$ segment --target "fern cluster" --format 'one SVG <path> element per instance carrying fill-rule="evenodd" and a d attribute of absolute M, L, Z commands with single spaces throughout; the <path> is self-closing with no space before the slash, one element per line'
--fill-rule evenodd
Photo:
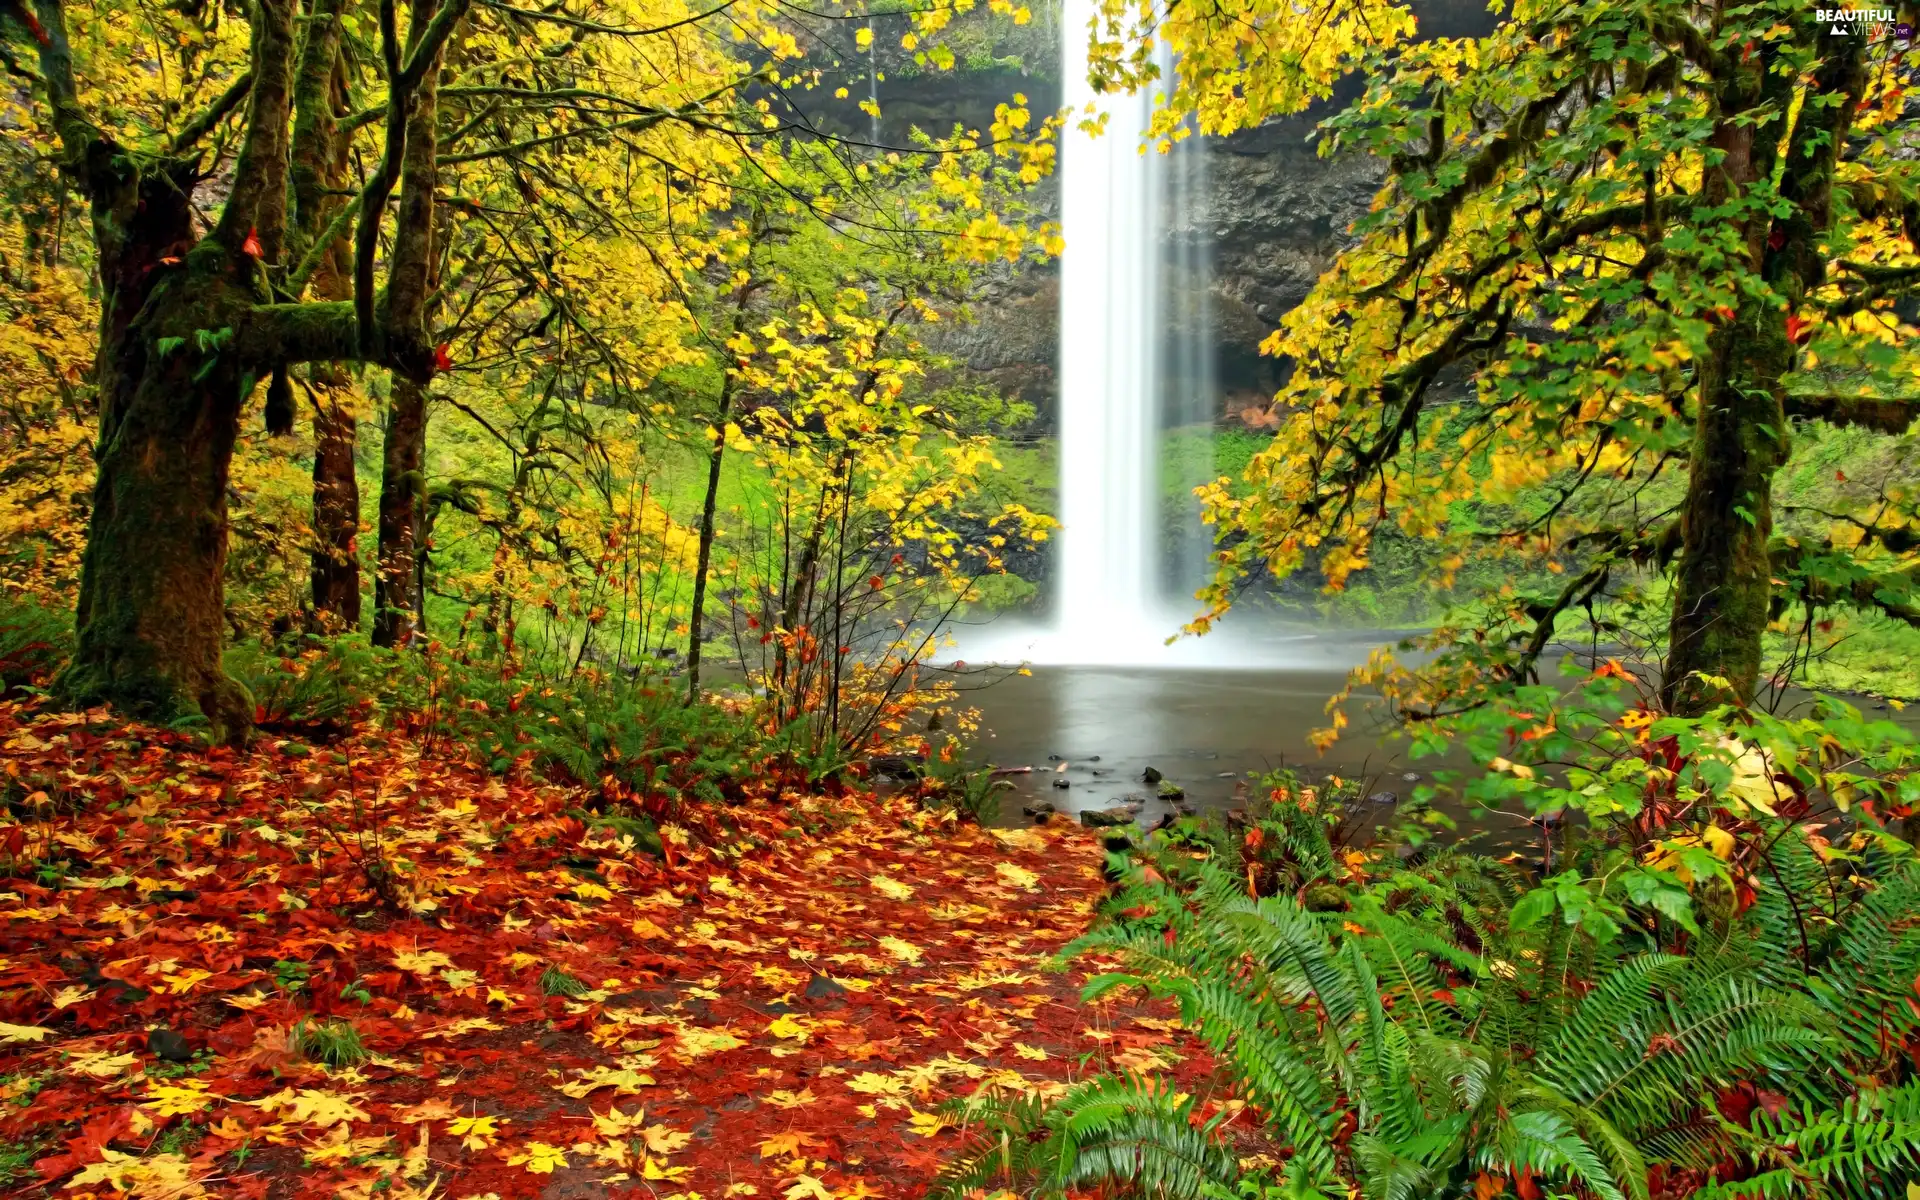
<path fill-rule="evenodd" d="M 1920 1085 L 1910 1081 L 1903 1048 L 1920 1025 L 1920 1010 L 1907 1002 L 1920 969 L 1920 872 L 1909 859 L 1865 862 L 1831 873 L 1799 830 L 1783 824 L 1773 848 L 1779 882 L 1743 912 L 1732 902 L 1708 906 L 1679 953 L 1633 933 L 1604 944 L 1558 919 L 1516 930 L 1506 918 L 1524 883 L 1509 867 L 1456 852 L 1346 891 L 1346 911 L 1315 913 L 1298 899 L 1315 880 L 1333 879 L 1331 846 L 1302 837 L 1290 844 L 1295 890 L 1251 896 L 1242 863 L 1189 852 L 1158 854 L 1155 872 L 1124 862 L 1117 914 L 1063 952 L 1116 958 L 1126 969 L 1090 980 L 1087 998 L 1128 986 L 1173 999 L 1287 1155 L 1282 1177 L 1259 1184 L 1271 1195 L 1411 1200 L 1472 1196 L 1495 1182 L 1517 1194 L 1646 1199 L 1653 1177 L 1668 1191 L 1724 1198 L 1807 1196 L 1900 1197 L 1920 1176 Z M 974 1147 L 941 1181 L 949 1197 L 980 1187 L 1053 1197 L 1100 1180 L 1153 1197 L 1256 1195 L 1206 1119 L 1152 1080 L 1122 1075 L 1089 1080 L 1050 1104 L 979 1096 L 964 1103 Z"/>

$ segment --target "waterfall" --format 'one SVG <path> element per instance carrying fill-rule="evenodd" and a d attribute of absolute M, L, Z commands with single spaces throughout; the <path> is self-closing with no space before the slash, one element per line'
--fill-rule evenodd
<path fill-rule="evenodd" d="M 1140 150 L 1151 107 L 1150 94 L 1097 94 L 1088 82 L 1087 38 L 1096 0 L 1065 0 L 1062 80 L 1070 121 L 1062 154 L 1061 217 L 1066 246 L 1060 265 L 1059 426 L 1061 509 L 1058 604 L 1060 650 L 1083 662 L 1133 656 L 1142 640 L 1166 637 L 1156 618 L 1160 553 L 1154 518 L 1156 509 L 1161 294 L 1160 243 L 1163 155 Z M 1107 121 L 1097 137 L 1077 127 L 1089 105 Z"/>
<path fill-rule="evenodd" d="M 1060 265 L 1059 413 L 1061 522 L 1054 652 L 1071 662 L 1136 662 L 1156 658 L 1165 638 L 1177 629 L 1205 569 L 1205 542 L 1196 506 L 1169 529 L 1162 510 L 1161 447 L 1168 426 L 1205 430 L 1213 408 L 1212 348 L 1208 329 L 1206 240 L 1192 219 L 1205 193 L 1205 151 L 1198 139 L 1186 139 L 1171 155 L 1141 144 L 1152 110 L 1152 93 L 1097 94 L 1087 79 L 1087 32 L 1098 5 L 1092 0 L 1065 0 L 1062 79 L 1073 123 L 1063 141 L 1060 214 L 1066 246 Z M 1210 475 L 1210 463 L 1188 453 L 1167 482 L 1180 496 Z M 1089 108 L 1106 119 L 1098 137 L 1077 128 Z M 1163 78 L 1172 65 L 1161 47 Z"/>

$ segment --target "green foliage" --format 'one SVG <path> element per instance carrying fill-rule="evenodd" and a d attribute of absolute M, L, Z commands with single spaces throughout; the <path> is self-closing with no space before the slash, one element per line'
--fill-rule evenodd
<path fill-rule="evenodd" d="M 946 753 L 931 756 L 927 764 L 927 772 L 918 792 L 923 801 L 933 806 L 952 809 L 961 816 L 976 823 L 986 824 L 998 816 L 1000 806 L 998 798 L 1001 792 L 1011 790 L 1012 785 L 1004 780 L 995 778 L 989 766 L 968 762 L 958 743 L 950 743 Z"/>
<path fill-rule="evenodd" d="M 345 1020 L 331 1020 L 322 1022 L 303 1022 L 297 1030 L 297 1039 L 301 1054 L 335 1069 L 354 1066 L 367 1060 L 370 1056 L 355 1025 Z"/>
<path fill-rule="evenodd" d="M 1898 1080 L 1908 1069 L 1900 1050 L 1920 1025 L 1902 995 L 1920 971 L 1920 869 L 1909 856 L 1870 850 L 1841 873 L 1824 870 L 1821 841 L 1784 819 L 1767 826 L 1781 882 L 1742 909 L 1722 882 L 1703 878 L 1685 935 L 1666 911 L 1621 890 L 1609 930 L 1586 919 L 1608 887 L 1593 876 L 1604 849 L 1579 849 L 1555 887 L 1531 891 L 1514 868 L 1452 850 L 1414 868 L 1372 866 L 1364 882 L 1343 881 L 1344 912 L 1313 913 L 1294 894 L 1341 864 L 1327 837 L 1327 815 L 1296 804 L 1250 825 L 1279 848 L 1240 859 L 1195 850 L 1195 838 L 1153 853 L 1151 867 L 1114 860 L 1124 879 L 1109 920 L 1062 951 L 1119 959 L 1124 968 L 1089 981 L 1088 999 L 1122 986 L 1171 997 L 1291 1155 L 1284 1176 L 1244 1195 L 1345 1195 L 1349 1186 L 1370 1199 L 1468 1196 L 1480 1180 L 1520 1181 L 1596 1197 L 1647 1197 L 1650 1167 L 1670 1178 L 1719 1170 L 1724 1196 L 1893 1195 L 1920 1176 L 1920 1093 Z M 943 1180 L 944 1196 L 987 1185 L 1043 1197 L 1103 1179 L 1170 1196 L 1227 1196 L 1242 1181 L 1230 1160 L 1215 1171 L 1206 1112 L 1171 1109 L 1147 1081 L 1094 1080 L 1052 1103 L 976 1101 L 973 1147 Z M 1528 910 L 1531 897 L 1566 887 L 1589 898 L 1552 921 Z M 1129 1138 L 1130 1154 L 1093 1160 L 1081 1153 L 1076 1130 Z M 1275 894 L 1249 895 L 1246 866 L 1273 864 Z"/>
<path fill-rule="evenodd" d="M 0 600 L 0 696 L 14 689 L 48 679 L 70 652 L 72 643 L 72 624 L 70 615 L 44 606 L 27 597 Z"/>
<path fill-rule="evenodd" d="M 539 984 L 543 995 L 576 998 L 584 995 L 590 990 L 587 985 L 558 966 L 548 966 L 540 977 Z"/>

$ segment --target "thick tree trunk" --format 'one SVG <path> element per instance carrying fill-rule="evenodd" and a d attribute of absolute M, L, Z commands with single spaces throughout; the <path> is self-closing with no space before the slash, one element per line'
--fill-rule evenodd
<path fill-rule="evenodd" d="M 357 540 L 360 511 L 360 494 L 355 468 L 356 421 L 350 409 L 329 396 L 321 401 L 314 416 L 315 456 L 312 476 L 315 546 L 311 558 L 311 584 L 314 609 L 318 624 L 327 632 L 357 628 L 361 619 L 361 597 Z"/>
<path fill-rule="evenodd" d="M 1760 682 L 1764 641 L 1774 599 L 1771 493 L 1773 475 L 1792 453 L 1783 380 L 1797 360 L 1786 320 L 1825 277 L 1826 250 L 1822 243 L 1832 222 L 1832 175 L 1866 82 L 1864 41 L 1850 32 L 1821 32 L 1821 61 L 1791 133 L 1779 189 L 1789 206 L 1781 219 L 1762 212 L 1748 219 L 1745 230 L 1748 256 L 1784 305 L 1745 297 L 1702 366 L 1688 489 L 1682 512 L 1683 545 L 1675 584 L 1662 697 L 1671 712 L 1695 716 L 1721 702 L 1751 700 Z M 1704 182 L 1710 200 L 1724 204 L 1775 174 L 1779 131 L 1758 133 L 1744 120 L 1722 120 L 1713 137 L 1721 158 Z M 1767 97 L 1776 111 L 1786 111 L 1795 76 L 1775 69 L 1770 52 L 1751 56 L 1743 52 L 1719 101 L 1722 113 L 1741 114 L 1756 97 Z"/>
<path fill-rule="evenodd" d="M 1694 716 L 1720 702 L 1751 700 L 1760 676 L 1763 639 L 1769 621 L 1773 594 L 1771 485 L 1774 474 L 1790 451 L 1780 379 L 1791 352 L 1776 311 L 1754 301 L 1704 370 L 1682 522 L 1683 541 L 1671 610 L 1669 651 L 1663 693 L 1670 711 Z"/>
<path fill-rule="evenodd" d="M 420 603 L 418 561 L 421 550 L 417 540 L 422 525 L 424 505 L 423 469 L 426 433 L 426 388 L 396 375 L 388 408 L 379 509 L 379 563 L 376 575 L 373 640 L 376 645 L 395 647 L 408 645 L 414 636 Z"/>
<path fill-rule="evenodd" d="M 231 354 L 195 344 L 199 332 L 230 326 L 229 301 L 250 302 L 226 279 L 182 270 L 153 289 L 136 318 L 102 347 L 101 420 L 93 510 L 78 602 L 76 652 L 59 685 L 69 699 L 83 705 L 105 703 L 140 717 L 167 721 L 199 713 L 221 741 L 243 734 L 250 723 L 252 704 L 221 668 L 229 465 L 243 403 L 252 383 Z"/>

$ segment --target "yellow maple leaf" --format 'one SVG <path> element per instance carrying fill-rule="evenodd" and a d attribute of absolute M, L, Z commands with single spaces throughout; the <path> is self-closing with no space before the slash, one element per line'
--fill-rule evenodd
<path fill-rule="evenodd" d="M 151 1085 L 141 1106 L 160 1116 L 179 1116 L 198 1112 L 210 1106 L 214 1098 L 207 1094 L 207 1081 L 189 1078 L 180 1085 Z"/>
<path fill-rule="evenodd" d="M 787 1200 L 834 1200 L 833 1193 L 828 1190 L 819 1179 L 807 1174 L 800 1174 L 795 1177 L 795 1181 L 783 1194 Z"/>
<path fill-rule="evenodd" d="M 951 1127 L 951 1123 L 934 1113 L 926 1113 L 909 1109 L 910 1115 L 908 1125 L 909 1132 L 922 1137 L 931 1138 L 937 1135 L 942 1129 Z"/>
<path fill-rule="evenodd" d="M 391 1139 L 386 1135 L 352 1136 L 348 1125 L 342 1124 L 333 1127 L 329 1133 L 310 1145 L 305 1152 L 307 1160 L 314 1162 L 343 1161 L 370 1156 L 381 1151 Z"/>
<path fill-rule="evenodd" d="M 814 1134 L 803 1130 L 791 1130 L 767 1138 L 759 1143 L 758 1150 L 763 1159 L 784 1155 L 794 1158 L 804 1158 L 808 1147 L 824 1145 L 823 1140 Z"/>
<path fill-rule="evenodd" d="M 42 1027 L 17 1025 L 0 1022 L 0 1041 L 9 1043 L 18 1042 L 39 1042 L 51 1035 L 53 1031 Z"/>
<path fill-rule="evenodd" d="M 692 1135 L 661 1124 L 647 1126 L 642 1132 L 642 1136 L 650 1152 L 662 1155 L 671 1154 L 683 1148 L 691 1142 Z"/>
<path fill-rule="evenodd" d="M 694 1026 L 684 1026 L 676 1030 L 677 1044 L 674 1048 L 682 1058 L 692 1058 L 736 1048 L 745 1044 L 742 1039 L 723 1029 L 711 1029 Z"/>
<path fill-rule="evenodd" d="M 441 951 L 414 951 L 396 953 L 392 963 L 401 970 L 421 975 L 428 975 L 439 969 L 453 967 L 452 960 Z"/>
<path fill-rule="evenodd" d="M 895 958 L 912 965 L 919 965 L 924 953 L 913 944 L 892 936 L 887 936 L 878 939 L 878 945 Z"/>
<path fill-rule="evenodd" d="M 579 1070 L 580 1079 L 558 1086 L 563 1094 L 576 1098 L 583 1098 L 601 1087 L 615 1087 L 618 1094 L 626 1095 L 637 1094 L 640 1088 L 654 1084 L 652 1076 L 628 1068 L 615 1068 L 598 1065 L 591 1068 Z"/>
<path fill-rule="evenodd" d="M 457 1119 L 457 1110 L 443 1098 L 433 1097 L 418 1104 L 395 1111 L 392 1116 L 401 1123 L 413 1124 L 435 1120 L 450 1120 Z"/>
<path fill-rule="evenodd" d="M 902 901 L 912 898 L 914 892 L 912 887 L 883 875 L 874 875 L 870 881 L 871 888 L 892 899 Z"/>
<path fill-rule="evenodd" d="M 573 891 L 576 896 L 583 899 L 611 900 L 614 892 L 604 886 L 588 881 L 584 881 L 575 885 Z"/>
<path fill-rule="evenodd" d="M 1038 887 L 1038 876 L 1033 872 L 1011 863 L 1002 861 L 995 864 L 995 870 L 1001 881 L 1011 886 L 1020 888 L 1027 891 L 1035 891 Z"/>
<path fill-rule="evenodd" d="M 815 1103 L 817 1099 L 808 1087 L 797 1093 L 789 1090 L 775 1090 L 765 1098 L 765 1102 L 777 1108 L 790 1109 Z"/>
<path fill-rule="evenodd" d="M 467 1150 L 476 1151 L 483 1150 L 490 1146 L 500 1133 L 499 1124 L 510 1119 L 487 1116 L 470 1116 L 451 1119 L 448 1126 L 448 1134 L 462 1139 L 462 1144 Z"/>
<path fill-rule="evenodd" d="M 652 939 L 667 939 L 670 935 L 656 923 L 643 916 L 635 918 L 630 925 L 630 931 L 637 937 Z"/>
<path fill-rule="evenodd" d="M 641 1175 L 642 1179 L 677 1181 L 682 1179 L 690 1172 L 688 1167 L 672 1167 L 649 1156 L 644 1156 L 641 1165 Z"/>
<path fill-rule="evenodd" d="M 370 1114 L 353 1103 L 360 1094 L 343 1095 L 316 1089 L 302 1089 L 298 1090 L 285 1105 L 286 1113 L 292 1120 L 324 1128 L 343 1122 L 372 1120 Z"/>
<path fill-rule="evenodd" d="M 508 1158 L 508 1165 L 524 1165 L 527 1172 L 539 1174 L 550 1174 L 557 1168 L 568 1166 L 565 1151 L 561 1148 L 537 1141 L 531 1141 L 526 1144 L 524 1151 Z"/>
<path fill-rule="evenodd" d="M 768 1025 L 768 1032 L 779 1038 L 807 1041 L 811 1033 L 811 1023 L 804 1019 L 788 1014 L 783 1014 Z"/>
<path fill-rule="evenodd" d="M 871 1095 L 884 1096 L 900 1096 L 905 1094 L 907 1085 L 904 1079 L 865 1070 L 847 1081 L 846 1086 L 853 1091 Z"/>
<path fill-rule="evenodd" d="M 1012 1045 L 1017 1056 L 1021 1058 L 1036 1061 L 1045 1061 L 1048 1057 L 1047 1052 L 1041 1048 L 1024 1044 L 1016 1041 Z"/>
<path fill-rule="evenodd" d="M 66 1062 L 66 1070 L 100 1079 L 112 1078 L 136 1066 L 139 1060 L 132 1052 L 114 1055 L 103 1052 L 75 1055 Z"/>
<path fill-rule="evenodd" d="M 173 1153 L 156 1153 L 143 1156 L 102 1148 L 102 1161 L 88 1166 L 70 1179 L 66 1185 L 68 1189 L 104 1183 L 117 1193 L 131 1194 L 144 1200 L 194 1200 L 207 1194 L 193 1177 L 191 1165 L 180 1155 Z"/>

